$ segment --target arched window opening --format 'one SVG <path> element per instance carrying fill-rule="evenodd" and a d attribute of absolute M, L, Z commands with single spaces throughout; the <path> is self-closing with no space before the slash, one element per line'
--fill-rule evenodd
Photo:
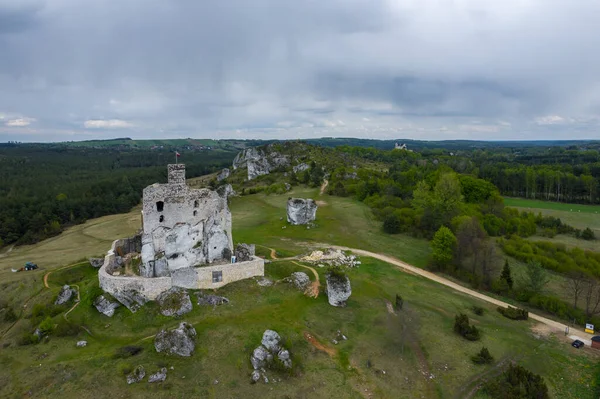
<path fill-rule="evenodd" d="M 194 204 L 194 208 L 198 208 L 199 206 L 199 201 L 197 200 L 195 200 Z"/>
<path fill-rule="evenodd" d="M 156 207 L 158 212 L 162 212 L 164 208 L 164 202 L 162 201 L 157 201 L 156 203 Z"/>
<path fill-rule="evenodd" d="M 193 211 L 193 216 L 197 216 L 197 211 L 195 211 L 197 210 Z"/>
<path fill-rule="evenodd" d="M 159 222 L 162 222 L 160 223 L 164 222 L 164 215 L 161 215 L 159 218 Z"/>

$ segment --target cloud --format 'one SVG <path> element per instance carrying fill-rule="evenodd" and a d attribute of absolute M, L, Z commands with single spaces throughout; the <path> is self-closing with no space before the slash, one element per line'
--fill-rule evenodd
<path fill-rule="evenodd" d="M 88 120 L 84 122 L 85 129 L 86 128 L 92 129 L 97 128 L 101 128 L 118 129 L 129 128 L 134 126 L 133 124 L 126 121 L 115 119 L 110 120 Z"/>
<path fill-rule="evenodd" d="M 37 120 L 33 118 L 29 118 L 25 117 L 26 118 L 20 118 L 8 120 L 5 124 L 5 126 L 10 127 L 23 127 L 28 126 L 32 123 L 36 121 Z M 0 118 L 0 119 L 4 119 L 5 118 Z"/>
<path fill-rule="evenodd" d="M 600 11 L 600 3 L 586 0 L 508 0 L 500 2 L 473 0 L 449 1 L 329 0 L 317 2 L 290 0 L 173 0 L 148 7 L 145 0 L 105 0 L 91 3 L 78 0 L 0 0 L 0 109 L 6 112 L 3 122 L 27 115 L 36 119 L 35 128 L 48 139 L 73 139 L 61 131 L 106 138 L 102 129 L 118 129 L 133 137 L 230 137 L 289 138 L 329 135 L 382 138 L 400 134 L 407 138 L 438 139 L 475 137 L 479 139 L 526 138 L 596 138 L 600 111 L 600 28 L 595 17 Z M 0 131 L 0 141 L 18 139 L 18 133 Z"/>

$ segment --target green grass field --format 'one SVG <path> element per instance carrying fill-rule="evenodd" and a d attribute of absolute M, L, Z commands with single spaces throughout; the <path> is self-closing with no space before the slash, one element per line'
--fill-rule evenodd
<path fill-rule="evenodd" d="M 0 353 L 0 397 L 112 397 L 287 397 L 465 398 L 480 381 L 480 376 L 511 359 L 544 376 L 554 398 L 597 398 L 595 382 L 597 354 L 572 348 L 567 341 L 532 330 L 534 322 L 515 322 L 501 316 L 493 307 L 417 276 L 402 273 L 388 264 L 363 257 L 363 265 L 349 271 L 353 292 L 347 308 L 331 308 L 322 292 L 318 299 L 309 299 L 285 283 L 260 288 L 254 280 L 241 281 L 219 289 L 217 294 L 227 296 L 232 303 L 218 307 L 197 307 L 179 320 L 160 315 L 152 303 L 134 314 L 121 307 L 113 318 L 107 318 L 92 308 L 89 293 L 97 292 L 97 271 L 85 263 L 65 270 L 58 269 L 88 256 L 104 254 L 113 239 L 131 235 L 139 228 L 139 209 L 127 214 L 101 218 L 73 228 L 59 236 L 33 246 L 17 248 L 0 259 L 1 299 L 18 308 L 29 298 L 21 319 L 14 325 L 0 321 L 3 348 Z M 351 199 L 319 195 L 317 189 L 299 188 L 284 195 L 253 195 L 231 199 L 235 242 L 258 243 L 258 253 L 265 255 L 274 247 L 280 256 L 300 254 L 329 242 L 389 254 L 423 268 L 429 256 L 429 243 L 405 235 L 385 235 L 367 207 Z M 89 329 L 93 337 L 82 331 L 75 337 L 53 337 L 47 342 L 29 346 L 17 346 L 18 339 L 33 328 L 28 318 L 35 304 L 49 305 L 63 284 L 78 284 L 82 295 L 82 303 L 69 314 L 70 320 Z M 284 338 L 298 365 L 297 375 L 267 384 L 249 384 L 251 350 L 258 345 L 263 330 L 276 329 Z M 191 358 L 168 357 L 154 351 L 152 337 L 163 327 L 175 327 L 181 320 L 193 323 L 198 333 L 196 352 Z M 285 204 L 288 196 L 311 197 L 319 201 L 316 227 L 286 226 Z M 170 367 L 166 383 L 156 385 L 145 382 L 128 387 L 123 371 L 142 364 L 149 375 L 163 366 Z M 453 319 L 457 312 L 465 312 L 483 332 L 482 342 L 470 343 L 452 332 Z M 276 281 L 304 268 L 283 260 L 266 265 L 266 275 Z M 485 344 L 497 361 L 492 366 L 475 366 L 468 358 Z M 36 261 L 45 269 L 29 273 L 10 273 L 10 267 L 28 260 Z M 126 345 L 139 345 L 145 350 L 135 357 L 123 359 L 113 357 L 117 349 Z M 406 308 L 396 316 L 387 312 L 386 301 L 393 301 L 396 294 L 402 294 Z M 303 336 L 307 331 L 333 352 L 332 356 L 313 347 Z M 331 341 L 338 329 L 350 338 L 336 346 Z M 474 304 L 486 308 L 484 316 L 476 316 L 470 309 Z M 49 276 L 49 289 L 43 288 L 42 275 L 49 270 L 56 270 Z M 74 346 L 78 339 L 88 339 L 88 347 L 79 349 Z M 64 315 L 60 314 L 53 318 L 57 324 Z M 317 268 L 324 285 L 323 269 Z"/>

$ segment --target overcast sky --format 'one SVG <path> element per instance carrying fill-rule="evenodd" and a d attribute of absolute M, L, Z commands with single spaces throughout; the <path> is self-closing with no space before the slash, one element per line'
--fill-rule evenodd
<path fill-rule="evenodd" d="M 600 139 L 600 0 L 175 0 L 0 0 L 0 141 L 55 141 L 121 137 L 144 138 L 303 138 L 329 136 L 374 138 L 453 139 Z"/>

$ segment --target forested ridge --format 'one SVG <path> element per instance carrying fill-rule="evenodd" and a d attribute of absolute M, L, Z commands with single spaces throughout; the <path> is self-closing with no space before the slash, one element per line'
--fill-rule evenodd
<path fill-rule="evenodd" d="M 88 219 L 110 214 L 127 212 L 140 202 L 143 188 L 152 183 L 166 181 L 166 164 L 174 162 L 174 149 L 167 148 L 162 151 L 78 148 L 56 145 L 21 144 L 0 146 L 0 244 L 29 244 L 60 233 L 66 226 L 81 223 Z M 213 172 L 230 164 L 236 152 L 211 151 L 195 152 L 182 152 L 181 160 L 186 163 L 187 177 L 194 177 Z"/>

